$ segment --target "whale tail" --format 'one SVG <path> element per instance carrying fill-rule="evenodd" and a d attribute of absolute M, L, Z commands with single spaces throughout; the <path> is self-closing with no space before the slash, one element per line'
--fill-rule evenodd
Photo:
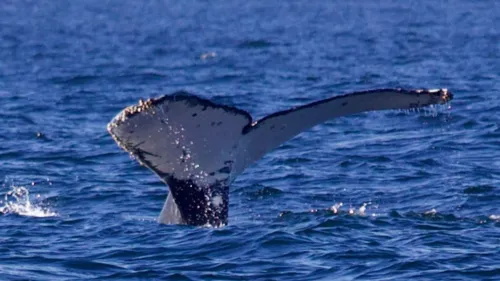
<path fill-rule="evenodd" d="M 169 186 L 170 192 L 159 218 L 160 223 L 177 223 L 218 226 L 227 224 L 229 184 L 250 165 L 272 150 L 301 132 L 335 117 L 367 111 L 393 109 L 407 109 L 445 103 L 452 99 L 452 94 L 445 89 L 430 90 L 380 89 L 337 96 L 272 114 L 253 123 L 249 113 L 234 107 L 216 104 L 206 99 L 184 92 L 179 92 L 156 99 L 140 100 L 138 105 L 128 107 L 118 114 L 108 125 L 108 130 L 120 147 L 127 151 L 143 165 L 149 168 Z"/>

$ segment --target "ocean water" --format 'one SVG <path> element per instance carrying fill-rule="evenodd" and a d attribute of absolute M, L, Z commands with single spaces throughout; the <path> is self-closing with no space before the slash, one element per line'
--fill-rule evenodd
<path fill-rule="evenodd" d="M 498 1 L 318 1 L 59 1 L 4 1 L 0 2 L 0 223 L 0 280 L 500 280 L 500 6 Z M 423 88 L 448 88 L 456 97 L 450 105 L 419 112 L 373 112 L 338 118 L 308 130 L 269 154 L 242 174 L 231 187 L 229 225 L 222 228 L 161 225 L 155 223 L 169 189 L 120 149 L 106 131 L 106 125 L 117 112 L 141 99 L 183 90 L 249 111 L 255 119 L 276 111 L 342 93 L 386 87 Z"/>

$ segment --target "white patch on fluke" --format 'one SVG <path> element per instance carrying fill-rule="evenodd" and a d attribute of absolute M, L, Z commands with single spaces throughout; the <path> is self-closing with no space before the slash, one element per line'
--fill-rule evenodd
<path fill-rule="evenodd" d="M 221 196 L 214 196 L 212 199 L 212 203 L 214 207 L 219 208 L 223 202 L 223 200 Z"/>

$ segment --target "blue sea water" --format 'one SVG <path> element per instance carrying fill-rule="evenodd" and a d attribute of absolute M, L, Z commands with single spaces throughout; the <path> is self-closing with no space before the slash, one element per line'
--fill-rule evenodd
<path fill-rule="evenodd" d="M 500 2 L 494 0 L 476 1 L 276 1 L 116 1 L 4 0 L 0 2 L 0 180 L 0 280 L 500 280 Z M 242 174 L 231 187 L 229 225 L 222 228 L 161 225 L 155 223 L 168 191 L 155 175 L 120 150 L 106 131 L 106 125 L 117 112 L 143 98 L 153 97 L 183 89 L 218 102 L 248 110 L 256 119 L 276 111 L 342 93 L 386 87 L 425 88 L 449 88 L 456 96 L 451 104 L 424 112 L 373 112 L 338 118 L 308 130 L 269 154 Z"/>

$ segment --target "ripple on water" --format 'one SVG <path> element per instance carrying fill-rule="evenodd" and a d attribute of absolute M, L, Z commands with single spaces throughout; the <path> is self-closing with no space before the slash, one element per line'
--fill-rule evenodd
<path fill-rule="evenodd" d="M 0 187 L 0 280 L 11 280 L 335 280 L 498 280 L 500 218 L 499 203 L 500 76 L 498 0 L 454 1 L 453 8 L 441 1 L 340 1 L 122 1 L 87 1 L 2 1 L 0 15 L 0 176 L 16 179 Z M 106 123 L 125 107 L 142 99 L 185 89 L 219 103 L 240 107 L 257 117 L 338 94 L 385 87 L 448 88 L 456 95 L 452 104 L 416 110 L 365 113 L 337 118 L 310 130 L 279 147 L 240 176 L 231 189 L 229 226 L 219 229 L 157 224 L 156 220 L 169 190 L 160 180 L 118 148 L 106 131 Z"/>

